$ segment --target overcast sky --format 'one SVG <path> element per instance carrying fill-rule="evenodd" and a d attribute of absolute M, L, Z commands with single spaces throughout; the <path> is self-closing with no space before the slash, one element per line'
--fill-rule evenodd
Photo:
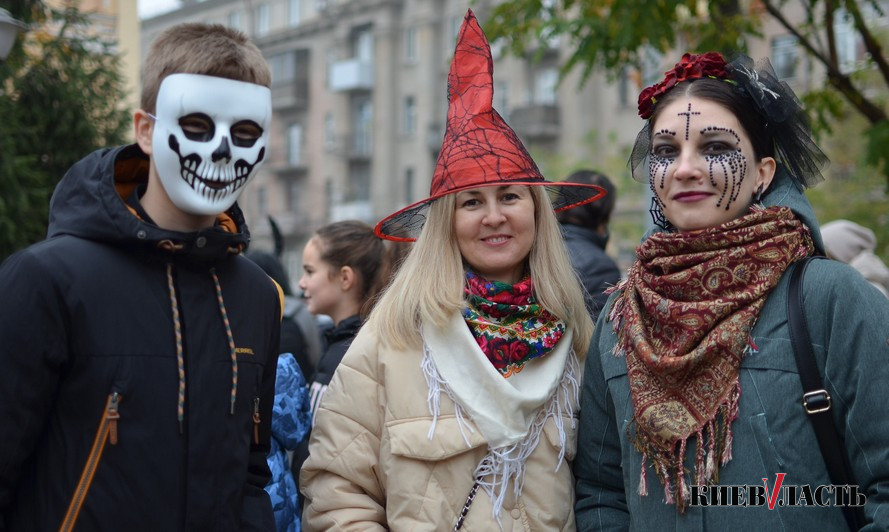
<path fill-rule="evenodd" d="M 172 9 L 179 6 L 179 0 L 138 0 L 138 14 L 140 19 L 152 17 Z"/>

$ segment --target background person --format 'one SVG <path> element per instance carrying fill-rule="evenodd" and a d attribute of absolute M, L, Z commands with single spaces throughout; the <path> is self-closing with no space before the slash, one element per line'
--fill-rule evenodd
<path fill-rule="evenodd" d="M 599 186 L 606 191 L 606 195 L 596 202 L 560 212 L 557 216 L 571 261 L 586 291 L 586 305 L 594 322 L 609 296 L 604 291 L 617 284 L 621 278 L 620 270 L 615 262 L 605 252 L 609 237 L 609 222 L 616 200 L 616 189 L 608 177 L 596 170 L 577 170 L 565 179 L 569 182 L 592 184 Z"/>
<path fill-rule="evenodd" d="M 820 228 L 827 255 L 832 258 L 851 265 L 885 296 L 889 298 L 889 267 L 873 252 L 876 248 L 876 237 L 872 230 L 848 220 L 835 220 L 825 224 Z"/>
<path fill-rule="evenodd" d="M 320 227 L 305 246 L 303 254 L 303 274 L 298 284 L 306 305 L 312 314 L 330 316 L 333 325 L 323 331 L 323 354 L 312 377 L 309 390 L 311 411 L 314 415 L 340 362 L 361 327 L 382 287 L 388 280 L 389 260 L 384 242 L 374 234 L 372 227 L 362 221 L 346 220 Z M 292 469 L 294 477 L 298 478 L 300 469 L 309 452 L 307 438 L 299 446 L 293 456 Z"/>
<path fill-rule="evenodd" d="M 146 58 L 141 108 L 133 114 L 137 144 L 98 150 L 71 167 L 51 197 L 48 239 L 11 256 L 0 269 L 0 292 L 9 304 L 0 306 L 0 526 L 13 530 L 116 530 L 272 530 L 275 522 L 265 487 L 270 477 L 267 459 L 283 297 L 273 281 L 242 255 L 250 237 L 236 199 L 264 161 L 271 118 L 270 71 L 261 53 L 242 33 L 219 25 L 181 24 L 159 34 Z"/>
<path fill-rule="evenodd" d="M 616 529 L 657 530 L 777 530 L 844 530 L 847 525 L 840 507 L 751 505 L 747 509 L 689 506 L 692 485 L 758 486 L 784 472 L 784 485 L 817 487 L 831 483 L 813 428 L 801 403 L 803 393 L 787 326 L 788 267 L 823 248 L 814 215 L 801 187 L 819 182 L 824 156 L 812 142 L 805 116 L 790 88 L 776 79 L 767 62 L 755 68 L 747 57 L 727 64 L 718 52 L 701 55 L 686 54 L 663 81 L 643 91 L 639 99 L 640 117 L 648 119 L 637 140 L 631 161 L 636 179 L 646 179 L 655 195 L 653 213 L 663 229 L 650 234 L 637 249 L 638 258 L 600 316 L 587 359 L 576 460 L 578 529 L 585 530 Z M 831 398 L 833 416 L 856 481 L 868 498 L 864 511 L 880 530 L 887 527 L 889 495 L 889 417 L 878 400 L 889 378 L 889 304 L 846 264 L 821 259 L 810 264 L 804 281 L 805 313 L 818 367 Z"/>
<path fill-rule="evenodd" d="M 319 408 L 300 482 L 305 499 L 304 529 L 352 528 L 361 530 L 452 529 L 464 521 L 470 530 L 573 530 L 573 480 L 567 462 L 573 458 L 575 441 L 573 417 L 577 411 L 579 364 L 592 330 L 579 283 L 568 258 L 545 186 L 557 193 L 556 208 L 591 201 L 601 195 L 599 187 L 546 182 L 513 131 L 492 108 L 493 82 L 490 48 L 471 10 L 462 25 L 448 79 L 449 97 L 448 123 L 429 198 L 398 211 L 378 224 L 376 234 L 395 240 L 411 240 L 422 225 L 419 236 L 341 363 Z"/>

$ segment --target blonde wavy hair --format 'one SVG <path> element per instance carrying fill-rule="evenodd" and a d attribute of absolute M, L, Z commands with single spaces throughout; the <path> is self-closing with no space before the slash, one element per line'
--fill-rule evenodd
<path fill-rule="evenodd" d="M 382 340 L 399 349 L 422 346 L 421 325 L 425 323 L 443 327 L 452 315 L 466 307 L 464 292 L 465 276 L 463 262 L 458 246 L 454 229 L 456 194 L 449 194 L 434 201 L 429 208 L 426 221 L 419 237 L 372 311 L 368 321 L 374 323 Z M 528 262 L 536 299 L 551 314 L 564 321 L 573 332 L 574 349 L 580 357 L 585 356 L 593 331 L 593 324 L 585 306 L 582 286 L 568 256 L 556 217 L 543 187 L 533 186 L 530 188 L 535 208 L 536 237 L 532 246 Z"/>

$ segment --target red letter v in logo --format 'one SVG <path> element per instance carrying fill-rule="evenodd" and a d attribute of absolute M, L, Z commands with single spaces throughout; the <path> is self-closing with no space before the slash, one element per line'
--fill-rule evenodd
<path fill-rule="evenodd" d="M 768 502 L 767 503 L 769 510 L 773 510 L 775 507 L 786 473 L 776 473 L 776 481 L 773 489 L 770 493 L 767 483 L 767 478 L 762 478 Z"/>

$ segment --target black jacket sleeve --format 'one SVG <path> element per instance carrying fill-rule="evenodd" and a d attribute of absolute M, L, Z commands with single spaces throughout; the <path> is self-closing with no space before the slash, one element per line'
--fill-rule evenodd
<path fill-rule="evenodd" d="M 63 299 L 63 289 L 50 268 L 29 248 L 10 257 L 0 268 L 0 292 L 3 301 L 0 305 L 0 400 L 0 530 L 5 530 L 6 515 L 13 501 L 17 483 L 23 466 L 34 448 L 48 418 L 57 384 L 63 367 L 68 357 L 67 347 L 68 327 L 66 306 Z"/>

